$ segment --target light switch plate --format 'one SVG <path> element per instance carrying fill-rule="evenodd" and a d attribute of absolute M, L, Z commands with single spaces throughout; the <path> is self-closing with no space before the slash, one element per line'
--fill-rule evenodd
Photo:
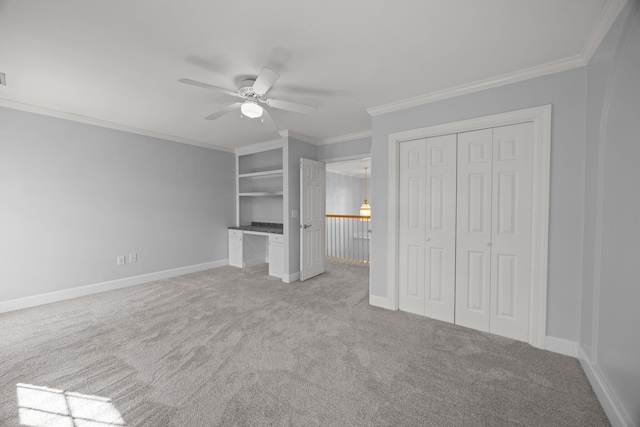
<path fill-rule="evenodd" d="M 123 265 L 126 263 L 125 256 L 118 256 L 117 259 L 117 264 L 118 266 Z"/>
<path fill-rule="evenodd" d="M 297 218 L 298 216 L 298 211 L 296 210 L 292 210 L 291 213 L 291 217 L 293 218 Z"/>

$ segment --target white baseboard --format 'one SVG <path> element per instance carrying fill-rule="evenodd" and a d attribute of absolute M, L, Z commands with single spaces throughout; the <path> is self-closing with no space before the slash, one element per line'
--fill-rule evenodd
<path fill-rule="evenodd" d="M 613 427 L 639 427 L 628 414 L 624 409 L 616 395 L 607 382 L 599 367 L 591 362 L 590 358 L 581 345 L 577 347 L 578 358 L 585 373 L 592 387 Z"/>
<path fill-rule="evenodd" d="M 386 297 L 382 297 L 369 294 L 369 303 L 370 305 L 378 307 L 387 309 L 391 309 L 389 299 Z"/>
<path fill-rule="evenodd" d="M 297 272 L 289 275 L 284 273 L 282 274 L 282 278 L 283 282 L 288 283 L 292 283 L 292 282 L 300 280 L 300 271 Z"/>
<path fill-rule="evenodd" d="M 12 311 L 31 307 L 60 301 L 98 293 L 133 286 L 167 278 L 174 277 L 195 272 L 202 271 L 228 265 L 228 259 L 214 261 L 151 273 L 89 285 L 58 291 L 0 302 L 0 313 Z"/>
<path fill-rule="evenodd" d="M 546 336 L 545 342 L 545 346 L 546 350 L 550 351 L 564 355 L 569 356 L 576 358 L 578 357 L 578 343 L 560 338 L 555 337 L 551 336 Z"/>

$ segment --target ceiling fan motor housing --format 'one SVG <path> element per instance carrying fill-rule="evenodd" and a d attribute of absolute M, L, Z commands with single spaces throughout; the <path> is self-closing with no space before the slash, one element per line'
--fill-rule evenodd
<path fill-rule="evenodd" d="M 239 84 L 238 93 L 242 98 L 249 98 L 251 97 L 258 98 L 253 89 L 253 85 L 255 82 L 255 80 L 245 80 Z"/>

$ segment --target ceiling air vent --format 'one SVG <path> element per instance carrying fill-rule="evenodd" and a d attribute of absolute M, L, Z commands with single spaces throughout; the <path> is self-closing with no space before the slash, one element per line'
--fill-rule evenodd
<path fill-rule="evenodd" d="M 6 78 L 4 73 L 0 73 L 0 85 L 5 85 L 6 87 Z"/>

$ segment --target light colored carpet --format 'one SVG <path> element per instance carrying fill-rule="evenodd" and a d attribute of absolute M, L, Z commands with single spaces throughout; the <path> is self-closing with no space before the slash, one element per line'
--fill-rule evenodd
<path fill-rule="evenodd" d="M 473 426 L 477 425 L 582 426 L 608 425 L 608 421 L 576 359 L 533 348 L 527 344 L 401 312 L 395 312 L 368 306 L 368 268 L 329 260 L 327 273 L 307 281 L 287 284 L 266 275 L 265 266 L 242 270 L 226 267 L 143 285 L 0 315 L 0 426 L 18 426 L 21 420 L 31 425 L 154 426 L 315 426 Z"/>

